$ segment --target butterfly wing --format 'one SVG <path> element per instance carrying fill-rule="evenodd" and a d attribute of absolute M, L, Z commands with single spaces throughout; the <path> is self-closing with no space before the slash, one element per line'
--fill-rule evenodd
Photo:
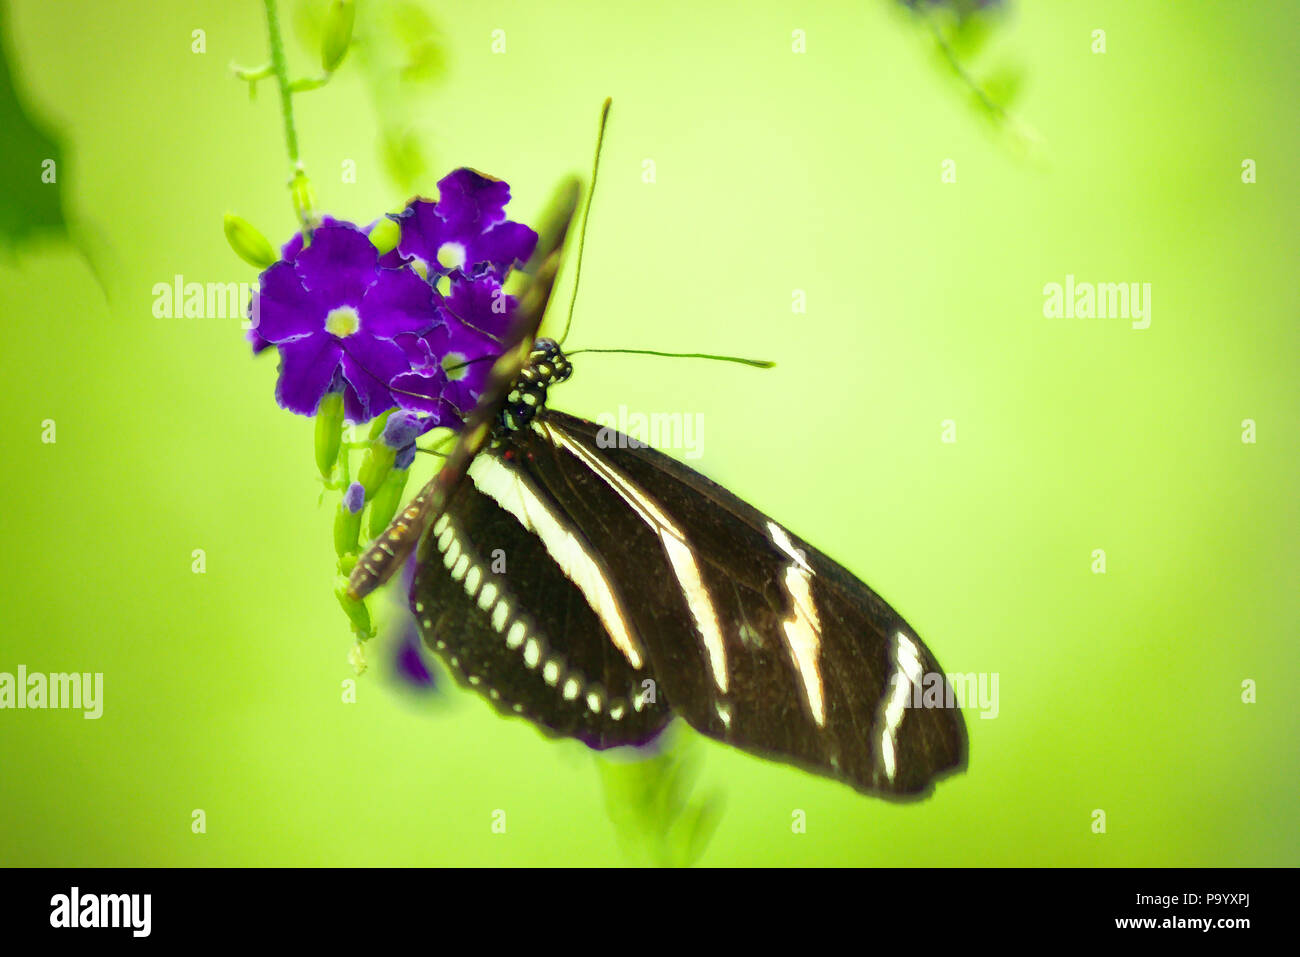
<path fill-rule="evenodd" d="M 619 596 L 587 595 L 594 579 L 571 566 L 572 579 L 548 554 L 546 542 L 527 521 L 540 520 L 547 509 L 536 496 L 544 494 L 531 479 L 492 450 L 482 452 L 469 469 L 474 481 L 459 485 L 422 544 L 411 592 L 411 607 L 425 644 L 440 655 L 460 682 L 483 694 L 503 714 L 524 716 L 552 735 L 574 736 L 596 749 L 645 743 L 655 736 L 671 717 L 647 667 L 635 667 L 615 645 L 600 617 Z M 486 475 L 498 476 L 493 496 L 480 490 Z M 581 556 L 587 543 L 575 540 L 567 545 L 570 553 Z M 587 551 L 588 573 L 599 561 Z"/>
<path fill-rule="evenodd" d="M 466 521 L 457 534 L 496 536 L 508 569 L 498 584 L 532 612 L 549 615 L 545 644 L 560 668 L 568 667 L 567 655 L 626 671 L 644 694 L 651 692 L 659 715 L 665 706 L 711 738 L 847 782 L 861 791 L 893 797 L 923 796 L 938 777 L 964 767 L 968 747 L 964 722 L 934 657 L 898 613 L 845 569 L 734 495 L 670 457 L 575 417 L 548 409 L 500 455 L 481 455 L 469 471 L 476 497 L 496 504 L 491 534 Z M 467 643 L 492 642 L 478 612 L 461 602 L 459 611 L 445 613 L 437 641 L 461 629 Z M 607 706 L 583 718 L 605 743 L 619 740 Z M 524 713 L 552 733 L 570 734 L 569 727 L 529 699 Z M 565 609 L 585 608 L 585 614 L 564 618 L 546 606 L 553 600 Z M 417 600 L 433 595 L 432 585 L 417 585 Z"/>

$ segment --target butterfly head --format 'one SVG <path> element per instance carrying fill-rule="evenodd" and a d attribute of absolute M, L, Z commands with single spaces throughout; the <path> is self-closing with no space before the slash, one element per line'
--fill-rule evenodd
<path fill-rule="evenodd" d="M 555 340 L 547 338 L 539 338 L 534 343 L 532 351 L 524 367 L 513 384 L 498 419 L 499 430 L 516 431 L 527 428 L 538 412 L 544 407 L 548 388 L 552 385 L 566 380 L 572 375 L 572 365 Z"/>

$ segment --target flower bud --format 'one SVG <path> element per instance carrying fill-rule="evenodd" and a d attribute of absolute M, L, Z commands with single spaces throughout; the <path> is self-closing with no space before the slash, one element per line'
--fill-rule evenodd
<path fill-rule="evenodd" d="M 294 173 L 289 185 L 296 215 L 299 221 L 310 220 L 315 223 L 315 214 L 316 200 L 314 192 L 304 171 L 299 167 Z"/>
<path fill-rule="evenodd" d="M 336 513 L 334 527 L 334 542 L 337 556 L 341 557 L 358 552 L 358 539 L 361 522 L 361 512 L 365 503 L 363 487 L 354 481 L 345 493 Z"/>
<path fill-rule="evenodd" d="M 415 440 L 421 432 L 422 423 L 415 413 L 407 411 L 399 411 L 390 416 L 386 422 L 382 434 L 382 441 L 395 450 L 395 469 L 408 469 L 413 462 L 416 452 Z"/>
<path fill-rule="evenodd" d="M 369 432 L 369 438 L 372 440 L 377 439 L 383 432 L 389 418 L 396 409 L 390 409 L 375 417 L 371 422 L 371 426 Z"/>
<path fill-rule="evenodd" d="M 315 448 L 316 462 L 321 475 L 328 479 L 337 461 L 341 443 L 344 418 L 344 399 L 342 391 L 326 392 L 318 405 L 315 420 Z"/>
<path fill-rule="evenodd" d="M 372 441 L 362 461 L 357 478 L 364 488 L 367 498 L 373 499 L 393 468 L 396 451 L 381 441 Z"/>
<path fill-rule="evenodd" d="M 259 270 L 266 269 L 278 259 L 269 241 L 244 218 L 228 212 L 224 218 L 224 232 L 230 246 L 239 257 Z"/>
<path fill-rule="evenodd" d="M 379 219 L 371 229 L 369 235 L 370 241 L 382 256 L 394 249 L 400 240 L 401 230 L 399 223 L 386 216 Z"/>
<path fill-rule="evenodd" d="M 355 12 L 354 0 L 333 0 L 326 15 L 322 38 L 321 57 L 322 67 L 326 73 L 331 73 L 338 67 L 348 51 L 353 31 Z"/>
<path fill-rule="evenodd" d="M 351 598 L 348 594 L 346 582 L 343 582 L 336 587 L 335 593 L 341 606 L 351 622 L 354 630 L 358 637 L 364 640 L 373 635 L 371 621 L 368 609 L 364 601 Z"/>
<path fill-rule="evenodd" d="M 368 521 L 368 533 L 371 539 L 377 538 L 382 534 L 398 511 L 409 476 L 409 470 L 404 468 L 395 468 L 372 499 Z"/>

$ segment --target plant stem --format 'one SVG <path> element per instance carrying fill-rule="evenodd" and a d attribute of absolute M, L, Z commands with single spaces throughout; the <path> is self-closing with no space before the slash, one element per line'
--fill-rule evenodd
<path fill-rule="evenodd" d="M 298 196 L 297 186 L 305 184 L 305 175 L 299 157 L 299 150 L 293 112 L 291 83 L 288 74 L 279 22 L 277 0 L 263 0 L 266 11 L 272 70 L 278 84 L 286 143 L 291 169 L 290 188 Z M 309 235 L 312 223 L 311 211 L 306 204 L 295 203 L 301 224 L 305 232 Z"/>
<path fill-rule="evenodd" d="M 982 86 L 966 69 L 933 17 L 927 14 L 922 15 L 940 51 L 954 73 L 975 95 L 983 107 L 995 121 L 1001 122 L 1007 119 L 1007 112 L 1001 105 L 993 100 Z"/>

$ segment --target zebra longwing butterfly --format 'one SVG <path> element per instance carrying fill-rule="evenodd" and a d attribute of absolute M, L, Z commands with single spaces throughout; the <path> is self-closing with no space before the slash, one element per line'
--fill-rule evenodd
<path fill-rule="evenodd" d="M 545 405 L 550 387 L 568 378 L 573 368 L 554 339 L 536 338 L 577 196 L 570 186 L 559 227 L 550 231 L 533 283 L 521 299 L 509 343 L 442 469 L 358 563 L 349 586 L 358 598 L 384 579 L 420 540 L 410 604 L 423 639 L 465 684 L 482 694 L 503 714 L 524 717 L 550 735 L 574 737 L 596 749 L 645 744 L 678 715 L 700 732 L 741 749 L 843 781 L 860 791 L 897 799 L 924 796 L 938 777 L 964 768 L 968 746 L 964 721 L 933 655 L 901 616 L 863 582 L 776 522 L 697 472 L 649 446 Z M 918 707 L 922 684 L 942 689 L 938 706 Z"/>

